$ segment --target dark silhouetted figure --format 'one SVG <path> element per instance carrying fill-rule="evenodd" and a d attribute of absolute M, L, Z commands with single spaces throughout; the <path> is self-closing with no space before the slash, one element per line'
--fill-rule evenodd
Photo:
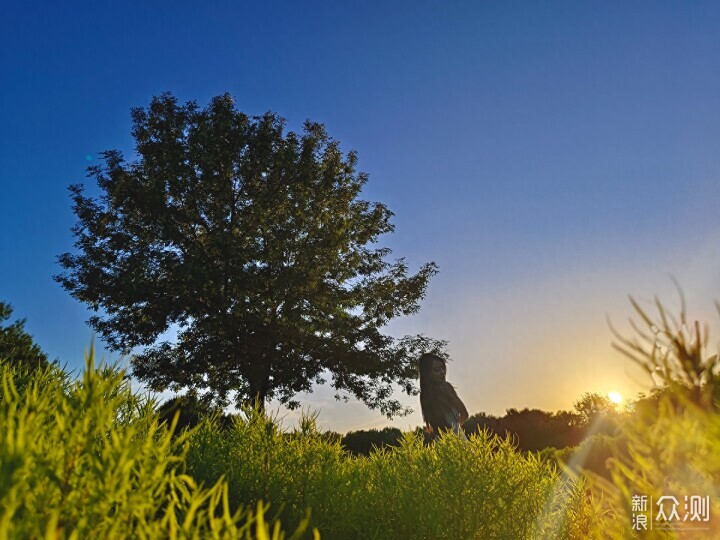
<path fill-rule="evenodd" d="M 427 353 L 421 356 L 419 360 L 420 382 L 420 399 L 423 418 L 426 424 L 426 431 L 431 439 L 435 439 L 441 430 L 452 430 L 457 434 L 461 434 L 461 428 L 468 416 L 467 409 L 458 396 L 454 388 L 446 379 L 447 368 L 445 359 L 435 354 Z"/>

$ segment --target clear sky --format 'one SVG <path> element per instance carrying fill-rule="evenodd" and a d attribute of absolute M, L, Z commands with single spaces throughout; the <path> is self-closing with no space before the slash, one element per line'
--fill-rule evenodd
<path fill-rule="evenodd" d="M 450 341 L 449 377 L 472 412 L 503 414 L 506 408 L 568 409 L 584 391 L 617 391 L 628 397 L 643 389 L 641 374 L 612 348 L 606 315 L 621 328 L 631 312 L 627 293 L 647 303 L 655 294 L 675 306 L 671 274 L 682 284 L 693 316 L 714 324 L 713 299 L 720 297 L 720 5 L 712 2 L 193 2 L 41 2 L 8 0 L 0 20 L 0 298 L 11 303 L 34 337 L 50 356 L 78 369 L 91 338 L 87 310 L 52 281 L 58 254 L 72 249 L 69 184 L 85 181 L 91 194 L 98 192 L 84 172 L 104 149 L 120 149 L 131 159 L 130 110 L 166 90 L 205 106 L 211 97 L 229 91 L 245 113 L 278 112 L 297 130 L 305 119 L 322 122 L 344 150 L 357 149 L 360 168 L 371 176 L 362 197 L 387 204 L 395 213 L 396 232 L 383 239 L 396 256 L 406 256 L 412 270 L 433 259 L 440 267 L 419 315 L 390 324 L 390 334 L 422 333 Z M 391 425 L 384 417 L 356 402 L 335 403 L 330 389 L 320 389 L 299 399 L 320 413 L 321 426 L 339 431 Z M 392 424 L 403 428 L 421 424 L 419 411 Z M 417 397 L 406 401 L 419 409 Z"/>

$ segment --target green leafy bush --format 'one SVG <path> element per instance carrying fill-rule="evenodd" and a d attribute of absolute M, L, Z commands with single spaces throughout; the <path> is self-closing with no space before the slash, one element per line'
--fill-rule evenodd
<path fill-rule="evenodd" d="M 153 401 L 134 395 L 123 372 L 109 367 L 94 367 L 92 350 L 86 359 L 86 368 L 80 380 L 74 381 L 55 365 L 31 372 L 0 361 L 0 538 L 282 538 L 278 523 L 272 528 L 264 521 L 265 505 L 258 503 L 256 513 L 230 506 L 227 484 L 219 477 L 208 487 L 201 486 L 183 470 L 188 435 L 172 438 L 172 429 L 158 423 Z M 302 523 L 295 536 L 301 535 L 306 523 Z"/>
<path fill-rule="evenodd" d="M 273 420 L 255 410 L 247 410 L 236 419 L 233 430 L 221 430 L 216 421 L 205 422 L 193 433 L 187 458 L 188 470 L 198 480 L 213 484 L 222 474 L 227 479 L 233 504 L 249 504 L 258 499 L 271 501 L 282 508 L 277 517 L 290 526 L 304 519 L 308 508 L 312 508 L 312 525 L 320 530 L 325 538 L 514 538 L 578 538 L 593 526 L 592 508 L 585 499 L 585 486 L 557 472 L 555 466 L 531 455 L 523 456 L 510 442 L 483 432 L 466 440 L 451 435 L 442 437 L 434 444 L 426 446 L 420 433 L 405 433 L 396 448 L 379 449 L 367 456 L 354 456 L 344 451 L 337 440 L 331 442 L 318 431 L 314 416 L 305 416 L 298 429 L 284 434 Z"/>
<path fill-rule="evenodd" d="M 388 446 L 392 447 L 397 446 L 402 436 L 402 432 L 397 428 L 386 427 L 381 430 L 374 429 L 366 430 L 351 431 L 347 433 L 342 437 L 341 442 L 343 448 L 354 455 L 368 455 L 373 451 Z"/>

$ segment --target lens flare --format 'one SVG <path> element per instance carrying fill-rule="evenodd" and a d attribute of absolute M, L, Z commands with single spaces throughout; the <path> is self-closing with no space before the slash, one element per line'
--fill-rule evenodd
<path fill-rule="evenodd" d="M 613 391 L 607 394 L 610 401 L 616 404 L 620 404 L 622 401 L 622 397 L 620 393 Z"/>

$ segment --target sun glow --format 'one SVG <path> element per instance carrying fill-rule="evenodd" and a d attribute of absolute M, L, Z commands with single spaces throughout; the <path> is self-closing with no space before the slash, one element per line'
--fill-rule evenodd
<path fill-rule="evenodd" d="M 622 402 L 622 396 L 618 392 L 612 391 L 607 394 L 608 398 L 612 403 L 619 404 Z"/>

